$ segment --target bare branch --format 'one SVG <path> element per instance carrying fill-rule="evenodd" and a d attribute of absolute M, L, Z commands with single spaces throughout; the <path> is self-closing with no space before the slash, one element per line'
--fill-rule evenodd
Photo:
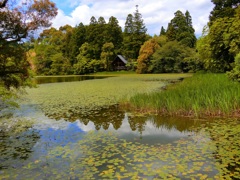
<path fill-rule="evenodd" d="M 8 1 L 9 0 L 2 0 L 4 1 L 0 2 L 0 8 L 4 8 L 6 5 Z"/>

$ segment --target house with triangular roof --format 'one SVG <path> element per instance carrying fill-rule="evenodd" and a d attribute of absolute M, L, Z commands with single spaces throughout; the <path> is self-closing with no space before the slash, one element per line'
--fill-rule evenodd
<path fill-rule="evenodd" d="M 115 59 L 113 60 L 111 64 L 112 64 L 112 69 L 115 71 L 123 70 L 127 70 L 127 65 L 126 67 L 127 61 L 122 55 L 117 55 Z"/>

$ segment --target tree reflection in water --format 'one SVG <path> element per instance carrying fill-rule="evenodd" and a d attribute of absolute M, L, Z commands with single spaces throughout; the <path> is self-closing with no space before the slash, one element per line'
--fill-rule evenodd
<path fill-rule="evenodd" d="M 132 131 L 136 131 L 140 133 L 140 135 L 144 132 L 148 123 L 151 123 L 155 128 L 160 129 L 164 128 L 165 129 L 169 130 L 169 131 L 173 129 L 178 131 L 181 132 L 185 132 L 189 131 L 194 127 L 198 127 L 205 122 L 204 120 L 200 120 L 192 119 L 184 117 L 170 117 L 155 115 L 139 116 L 135 116 L 128 113 L 117 105 L 113 105 L 109 107 L 104 107 L 100 110 L 98 109 L 94 111 L 87 113 L 89 114 L 84 113 L 85 115 L 77 114 L 73 114 L 69 117 L 64 117 L 64 119 L 66 119 L 70 121 L 70 122 L 74 122 L 77 120 L 79 121 L 86 126 L 91 122 L 94 124 L 95 128 L 97 131 L 101 129 L 106 130 L 107 130 L 112 126 L 116 130 L 117 130 L 122 127 L 123 122 L 126 118 L 126 114 L 127 116 L 127 120 Z"/>

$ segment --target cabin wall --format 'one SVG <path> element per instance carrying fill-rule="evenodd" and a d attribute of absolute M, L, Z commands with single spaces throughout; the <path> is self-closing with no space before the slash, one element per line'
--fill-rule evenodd
<path fill-rule="evenodd" d="M 116 71 L 119 70 L 127 70 L 126 64 L 123 62 L 118 58 L 114 60 L 112 64 L 112 69 Z"/>

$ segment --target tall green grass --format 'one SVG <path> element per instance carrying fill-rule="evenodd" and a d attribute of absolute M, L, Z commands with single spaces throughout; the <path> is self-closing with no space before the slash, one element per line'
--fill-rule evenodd
<path fill-rule="evenodd" d="M 240 83 L 231 81 L 227 78 L 225 74 L 195 74 L 193 77 L 184 79 L 184 81 L 173 85 L 169 85 L 165 91 L 149 93 L 142 94 L 138 94 L 134 96 L 130 99 L 130 103 L 133 107 L 138 109 L 142 111 L 156 111 L 163 114 L 168 115 L 200 116 L 236 116 L 240 114 Z"/>

